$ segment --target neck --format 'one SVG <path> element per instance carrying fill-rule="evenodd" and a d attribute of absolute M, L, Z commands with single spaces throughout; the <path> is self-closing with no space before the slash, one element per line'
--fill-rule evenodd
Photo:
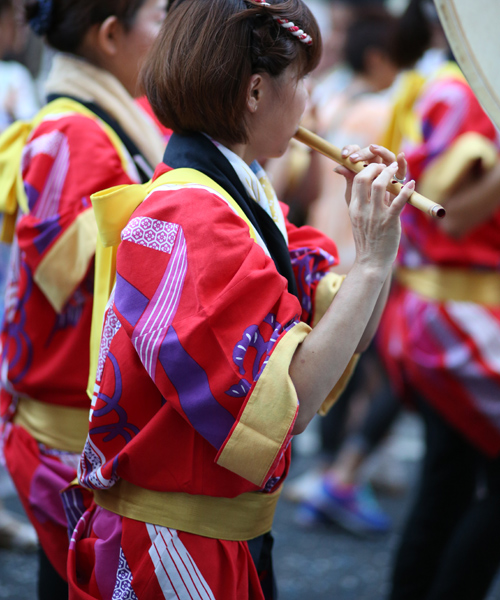
<path fill-rule="evenodd" d="M 249 144 L 223 144 L 231 151 L 238 156 L 249 166 L 253 161 L 257 159 L 257 156 L 254 151 Z"/>

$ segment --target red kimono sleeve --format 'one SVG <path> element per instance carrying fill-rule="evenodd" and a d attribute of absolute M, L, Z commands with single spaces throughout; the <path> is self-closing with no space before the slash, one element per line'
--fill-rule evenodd
<path fill-rule="evenodd" d="M 111 186 L 132 183 L 114 146 L 96 120 L 80 115 L 71 114 L 57 119 L 47 119 L 38 126 L 24 150 L 22 160 L 22 172 L 30 213 L 20 216 L 16 229 L 17 240 L 25 263 L 33 274 L 35 281 L 56 312 L 60 312 L 70 297 L 84 278 L 95 253 L 97 230 L 90 201 L 90 195 Z"/>

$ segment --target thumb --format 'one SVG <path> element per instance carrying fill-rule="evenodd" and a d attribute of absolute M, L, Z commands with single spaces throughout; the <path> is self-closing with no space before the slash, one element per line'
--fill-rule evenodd
<path fill-rule="evenodd" d="M 351 201 L 352 189 L 354 178 L 356 174 L 343 166 L 339 165 L 332 170 L 335 172 L 344 177 L 346 181 L 346 190 L 345 197 L 347 205 L 349 206 Z"/>
<path fill-rule="evenodd" d="M 333 169 L 334 172 L 345 177 L 346 180 L 352 182 L 356 174 L 352 171 L 340 165 L 339 165 Z"/>

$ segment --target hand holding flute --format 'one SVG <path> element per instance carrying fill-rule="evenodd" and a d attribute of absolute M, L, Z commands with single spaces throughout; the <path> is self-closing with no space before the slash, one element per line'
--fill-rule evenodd
<path fill-rule="evenodd" d="M 303 127 L 300 127 L 294 137 L 299 141 L 322 154 L 355 173 L 361 172 L 364 168 L 363 161 L 357 162 L 353 162 L 349 157 L 349 151 L 345 157 L 339 148 L 327 142 L 319 136 L 315 134 Z M 446 213 L 445 209 L 440 205 L 413 191 L 408 201 L 408 203 L 434 217 L 443 218 Z M 394 183 L 390 182 L 387 188 L 391 194 L 398 195 L 401 191 L 402 187 L 401 183 Z"/>

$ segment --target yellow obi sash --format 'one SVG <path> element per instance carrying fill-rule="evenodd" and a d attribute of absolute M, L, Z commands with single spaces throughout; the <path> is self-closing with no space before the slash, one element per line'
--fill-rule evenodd
<path fill-rule="evenodd" d="M 92 195 L 91 199 L 100 237 L 97 242 L 95 268 L 94 298 L 90 345 L 90 368 L 87 392 L 92 399 L 96 377 L 101 335 L 106 307 L 116 279 L 116 252 L 121 239 L 121 233 L 128 223 L 134 211 L 155 189 L 167 185 L 173 185 L 181 187 L 202 186 L 223 197 L 236 214 L 242 218 L 248 226 L 250 237 L 257 242 L 257 233 L 239 205 L 223 188 L 210 178 L 197 170 L 186 168 L 179 168 L 163 174 L 153 181 L 142 184 L 117 186 Z"/>
<path fill-rule="evenodd" d="M 500 273 L 493 271 L 486 272 L 455 268 L 446 268 L 431 266 L 415 269 L 411 269 L 400 267 L 396 270 L 396 279 L 405 287 L 429 299 L 441 302 L 451 301 L 464 302 L 470 302 L 488 306 L 500 306 Z"/>
<path fill-rule="evenodd" d="M 111 127 L 101 120 L 90 110 L 78 102 L 68 98 L 61 97 L 49 103 L 39 111 L 31 122 L 17 121 L 0 135 L 0 212 L 4 213 L 3 223 L 0 240 L 8 243 L 12 242 L 18 210 L 19 207 L 24 213 L 29 213 L 28 202 L 24 188 L 21 169 L 21 161 L 22 153 L 32 131 L 41 124 L 43 120 L 50 116 L 74 113 L 90 117 L 99 122 L 119 155 L 124 171 L 128 171 L 128 160 L 121 140 Z"/>
<path fill-rule="evenodd" d="M 46 403 L 22 396 L 18 401 L 17 410 L 12 421 L 27 430 L 36 441 L 56 449 L 80 454 L 84 447 L 88 432 L 89 422 L 89 410 Z"/>
<path fill-rule="evenodd" d="M 247 541 L 271 531 L 275 510 L 282 488 L 271 494 L 256 492 L 245 493 L 233 498 L 216 497 L 174 492 L 158 492 L 139 487 L 121 479 L 108 490 L 94 490 L 94 501 L 100 506 L 114 513 L 139 521 L 166 527 L 206 537 L 234 541 Z"/>

